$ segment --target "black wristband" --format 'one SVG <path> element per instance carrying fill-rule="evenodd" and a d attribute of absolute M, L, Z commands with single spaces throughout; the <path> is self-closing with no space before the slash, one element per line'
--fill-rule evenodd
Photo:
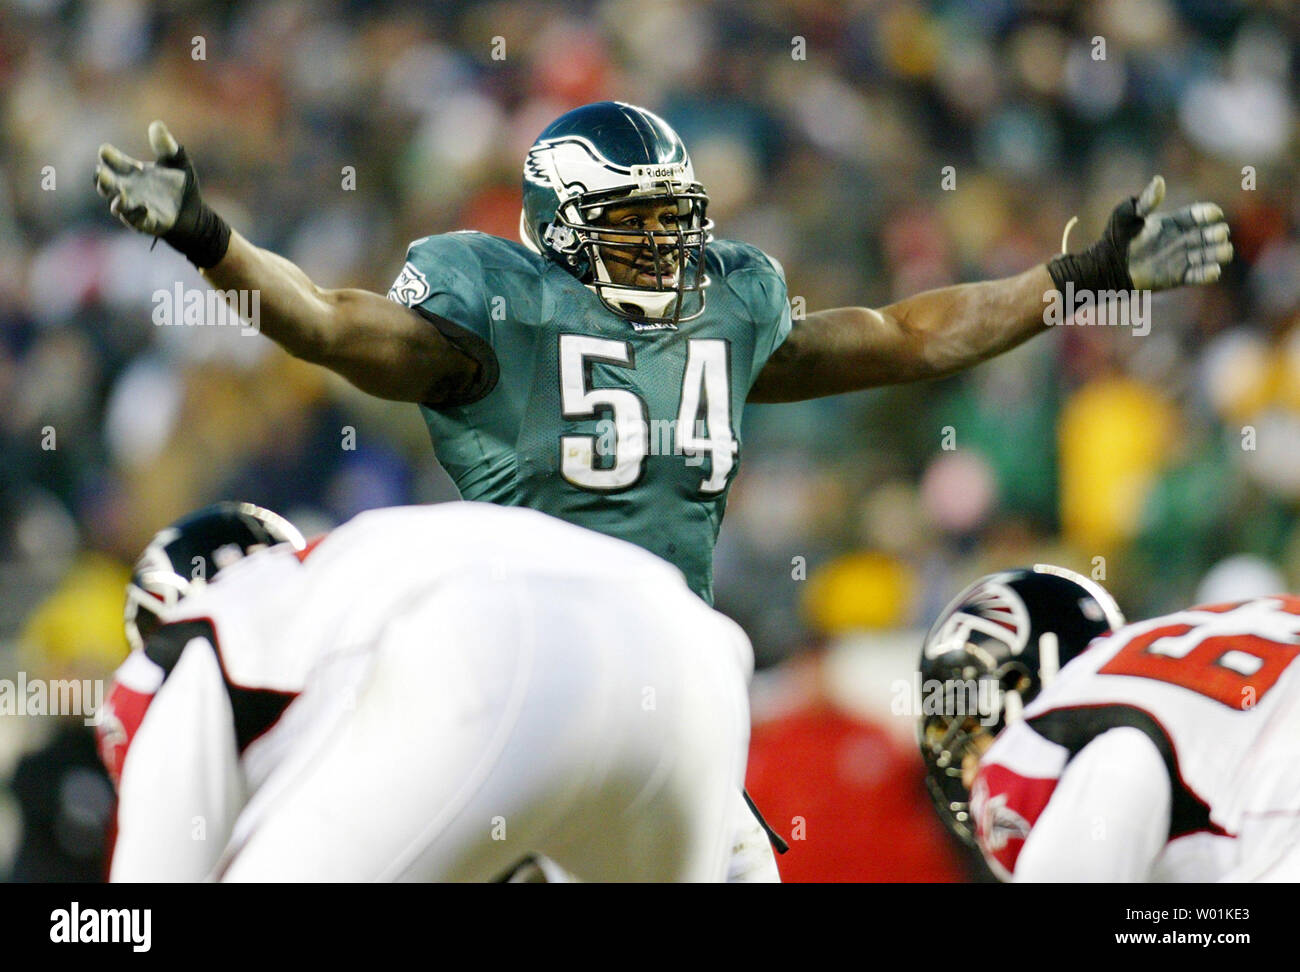
<path fill-rule="evenodd" d="M 219 263 L 228 249 L 231 232 L 229 225 L 213 210 L 200 201 L 191 226 L 182 234 L 178 234 L 175 227 L 162 238 L 186 257 L 199 269 L 207 269 Z"/>
<path fill-rule="evenodd" d="M 197 175 L 183 147 L 164 163 L 169 166 L 181 169 L 186 173 L 180 209 L 174 226 L 161 238 L 192 262 L 199 269 L 206 269 L 216 265 L 224 257 L 229 245 L 230 227 L 218 214 L 204 203 L 199 192 Z"/>
<path fill-rule="evenodd" d="M 1078 254 L 1062 254 L 1048 262 L 1047 268 L 1057 289 L 1064 293 L 1066 283 L 1072 283 L 1074 291 L 1131 291 L 1135 288 L 1129 271 L 1127 254 L 1129 242 L 1140 232 L 1145 220 L 1136 214 L 1137 197 L 1130 197 L 1113 210 L 1105 232 L 1093 246 Z"/>

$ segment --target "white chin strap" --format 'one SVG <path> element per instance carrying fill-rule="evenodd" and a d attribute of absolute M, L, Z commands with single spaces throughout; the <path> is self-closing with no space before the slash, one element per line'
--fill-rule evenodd
<path fill-rule="evenodd" d="M 533 239 L 528 227 L 525 210 L 521 209 L 519 224 L 519 234 L 521 241 L 528 249 L 537 254 L 541 255 L 542 251 Z"/>
<path fill-rule="evenodd" d="M 609 286 L 610 277 L 597 245 L 591 248 L 593 255 L 595 276 L 603 284 L 598 291 L 594 284 L 587 285 L 593 292 L 603 296 L 609 302 L 620 305 L 630 305 L 641 310 L 648 317 L 669 317 L 669 309 L 677 299 L 676 291 L 654 293 Z"/>
<path fill-rule="evenodd" d="M 1009 691 L 1004 694 L 1002 703 L 1005 725 L 1009 726 L 1017 722 L 1022 718 L 1024 706 L 1019 691 Z"/>
<path fill-rule="evenodd" d="M 595 277 L 603 284 L 598 292 L 594 284 L 585 285 L 594 293 L 601 294 L 612 303 L 631 306 L 638 309 L 648 317 L 666 318 L 677 296 L 675 291 L 656 293 L 610 286 L 610 277 L 598 247 L 593 247 Z M 529 231 L 525 211 L 521 210 L 519 233 L 522 243 L 529 249 L 538 254 L 543 252 Z"/>
<path fill-rule="evenodd" d="M 1039 645 L 1040 669 L 1040 678 L 1043 688 L 1048 687 L 1054 680 L 1060 668 L 1059 640 L 1055 632 L 1045 632 L 1040 636 Z"/>

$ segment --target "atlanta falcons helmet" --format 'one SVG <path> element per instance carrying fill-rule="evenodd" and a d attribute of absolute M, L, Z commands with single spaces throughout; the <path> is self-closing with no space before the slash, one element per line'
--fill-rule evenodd
<path fill-rule="evenodd" d="M 568 111 L 546 127 L 529 150 L 524 166 L 520 237 L 526 246 L 560 264 L 595 292 L 607 309 L 625 319 L 676 324 L 703 314 L 707 279 L 704 264 L 705 245 L 711 240 L 712 223 L 706 217 L 708 196 L 695 177 L 692 163 L 678 134 L 662 119 L 645 109 L 621 102 L 599 102 Z M 672 229 L 650 230 L 595 225 L 609 206 L 631 202 L 662 202 L 676 207 L 676 225 Z M 609 271 L 609 263 L 635 264 L 647 260 L 654 268 L 654 285 L 613 284 Z M 676 272 L 664 273 L 664 260 L 670 260 Z"/>
<path fill-rule="evenodd" d="M 137 561 L 127 587 L 125 622 L 127 639 L 133 649 L 140 649 L 151 632 L 166 621 L 171 610 L 185 598 L 198 591 L 224 568 L 257 550 L 288 542 L 296 551 L 305 548 L 304 538 L 295 527 L 278 514 L 249 503 L 221 502 L 189 514 L 156 534 Z"/>
<path fill-rule="evenodd" d="M 1095 638 L 1124 626 L 1125 620 L 1116 602 L 1100 585 L 1073 571 L 1049 565 L 1036 565 L 984 576 L 957 595 L 934 622 L 924 642 L 920 662 L 922 708 L 917 731 L 931 797 L 944 823 L 967 844 L 973 841 L 969 815 L 969 794 L 963 779 L 963 760 L 979 737 L 991 738 L 1012 722 L 1069 661 L 1082 652 Z"/>

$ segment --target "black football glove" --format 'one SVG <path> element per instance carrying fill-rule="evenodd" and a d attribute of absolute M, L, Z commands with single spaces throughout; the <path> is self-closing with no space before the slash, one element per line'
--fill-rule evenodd
<path fill-rule="evenodd" d="M 1156 175 L 1139 197 L 1130 197 L 1114 209 L 1102 238 L 1084 253 L 1059 255 L 1048 263 L 1048 269 L 1058 290 L 1064 291 L 1065 283 L 1072 282 L 1076 290 L 1105 291 L 1162 290 L 1187 284 L 1204 284 L 1219 280 L 1223 265 L 1232 260 L 1233 250 L 1222 211 L 1217 205 L 1201 201 L 1167 214 L 1153 213 L 1165 196 L 1164 178 Z"/>
<path fill-rule="evenodd" d="M 110 211 L 130 228 L 162 239 L 185 256 L 200 269 L 212 267 L 224 257 L 229 244 L 230 230 L 228 224 L 202 201 L 194 167 L 162 121 L 153 121 L 148 128 L 149 142 L 158 161 L 144 164 L 108 144 L 101 145 L 94 183 L 99 194 L 111 200 Z"/>

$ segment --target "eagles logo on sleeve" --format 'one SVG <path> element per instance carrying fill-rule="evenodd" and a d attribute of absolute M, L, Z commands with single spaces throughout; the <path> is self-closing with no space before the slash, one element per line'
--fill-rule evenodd
<path fill-rule="evenodd" d="M 390 288 L 387 295 L 389 299 L 397 303 L 410 307 L 417 305 L 427 299 L 431 292 L 431 286 L 423 273 L 408 261 L 404 265 L 399 275 Z"/>

